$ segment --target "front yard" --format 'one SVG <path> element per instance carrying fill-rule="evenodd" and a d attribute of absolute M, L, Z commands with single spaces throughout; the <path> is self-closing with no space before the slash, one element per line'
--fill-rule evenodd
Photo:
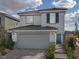
<path fill-rule="evenodd" d="M 14 46 L 14 42 L 12 41 L 11 34 L 9 33 L 7 33 L 7 30 L 6 32 L 2 26 L 0 26 L 0 56 L 3 55 L 7 54 L 10 50 L 12 50 Z"/>
<path fill-rule="evenodd" d="M 52 43 L 49 44 L 48 48 L 45 51 L 44 50 L 42 51 L 41 50 L 34 50 L 32 49 L 32 50 L 24 50 L 24 49 L 14 49 L 14 50 L 12 50 L 14 48 L 14 45 L 15 43 L 12 40 L 11 34 L 7 34 L 7 32 L 4 30 L 4 28 L 1 27 L 1 29 L 0 29 L 0 54 L 2 56 L 1 59 L 4 58 L 4 59 L 12 59 L 13 58 L 13 59 L 20 59 L 21 58 L 21 59 L 26 59 L 26 58 L 28 59 L 28 58 L 31 58 L 32 59 L 32 58 L 36 58 L 36 59 L 55 59 L 56 56 L 55 56 L 55 51 L 56 51 L 55 47 L 56 46 L 55 43 L 52 42 Z M 69 59 L 72 59 L 75 58 L 73 57 L 73 52 L 72 52 L 72 49 L 70 47 L 68 47 L 68 43 L 67 44 L 64 44 L 64 48 L 65 48 L 65 50 L 68 51 L 66 52 L 69 58 Z M 63 48 L 62 49 L 63 49 Z M 11 50 L 12 50 L 12 51 Z M 10 51 L 11 51 L 11 52 Z M 6 54 L 6 55 L 5 55 Z"/>
<path fill-rule="evenodd" d="M 0 57 L 0 59 L 55 59 L 55 54 L 54 56 L 55 52 L 55 47 L 54 43 L 50 43 L 48 48 L 49 49 L 45 50 L 31 49 L 27 50 L 29 49 L 15 49 L 10 52 L 9 53 L 5 55 Z"/>

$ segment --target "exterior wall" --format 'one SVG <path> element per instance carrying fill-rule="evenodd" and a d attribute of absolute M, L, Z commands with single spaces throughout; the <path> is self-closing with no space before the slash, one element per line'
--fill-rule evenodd
<path fill-rule="evenodd" d="M 21 25 L 25 26 L 28 25 L 41 25 L 42 27 L 47 26 L 49 26 L 54 27 L 58 29 L 55 35 L 55 38 L 57 34 L 61 34 L 61 43 L 63 43 L 63 39 L 64 31 L 64 17 L 65 13 L 64 12 L 54 11 L 52 12 L 54 13 L 58 12 L 59 14 L 59 23 L 53 23 L 51 24 L 47 23 L 47 16 L 46 16 L 48 11 L 46 12 L 44 14 L 44 12 L 39 15 L 38 13 L 39 16 L 34 16 L 33 14 L 34 18 L 33 16 L 33 22 L 34 20 L 33 24 L 25 24 L 25 20 L 21 18 L 21 23 L 20 21 Z M 52 37 L 52 34 L 50 34 L 50 41 Z M 24 15 L 25 14 L 21 15 L 20 17 Z M 24 16 L 27 17 L 27 16 L 28 15 Z M 54 39 L 56 40 L 56 38 Z M 36 15 L 37 15 L 37 14 L 36 13 Z M 52 16 L 52 18 L 53 18 L 53 17 Z M 55 41 L 55 42 L 56 42 L 57 41 Z"/>
<path fill-rule="evenodd" d="M 5 17 L 5 30 L 12 29 L 10 28 L 15 28 L 16 26 L 17 21 L 15 21 L 7 17 Z"/>
<path fill-rule="evenodd" d="M 36 15 L 33 17 L 34 25 L 41 25 L 41 15 Z"/>
<path fill-rule="evenodd" d="M 26 23 L 27 17 L 28 16 L 20 16 L 20 22 L 17 22 L 17 26 L 16 24 L 17 27 L 24 26 L 33 25 L 31 24 Z"/>
<path fill-rule="evenodd" d="M 21 18 L 19 23 L 18 26 L 22 26 L 31 25 L 42 25 L 44 27 L 45 26 L 49 26 L 58 28 L 57 34 L 58 33 L 64 34 L 64 14 L 66 13 L 63 12 L 61 13 L 59 13 L 59 23 L 48 24 L 47 22 L 47 18 L 46 14 L 48 13 L 43 13 L 39 15 L 35 16 L 33 14 L 33 23 L 31 24 L 27 24 L 26 21 L 27 20 L 26 17 L 28 16 L 20 16 L 23 18 Z"/>
<path fill-rule="evenodd" d="M 1 19 L 1 26 L 5 27 L 3 26 L 5 26 L 5 15 L 4 17 L 1 13 L 0 15 Z"/>
<path fill-rule="evenodd" d="M 22 26 L 35 25 L 41 25 L 41 15 L 37 14 L 39 15 L 33 15 L 33 23 L 31 24 L 32 23 L 28 24 L 27 21 L 27 16 L 20 16 L 20 22 L 18 22 L 17 27 Z"/>
<path fill-rule="evenodd" d="M 49 37 L 49 41 L 52 42 L 56 43 L 56 33 L 54 32 L 50 32 Z"/>
<path fill-rule="evenodd" d="M 42 14 L 41 17 L 41 25 L 44 26 L 49 26 L 58 28 L 58 29 L 57 33 L 61 33 L 64 34 L 64 13 L 59 13 L 59 23 L 49 24 L 46 22 L 46 14 Z"/>
<path fill-rule="evenodd" d="M 42 27 L 47 26 L 46 17 L 46 13 L 42 14 L 41 15 L 41 25 L 44 26 Z"/>

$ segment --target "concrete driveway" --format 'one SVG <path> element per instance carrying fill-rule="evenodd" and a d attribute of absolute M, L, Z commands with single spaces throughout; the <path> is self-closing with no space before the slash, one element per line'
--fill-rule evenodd
<path fill-rule="evenodd" d="M 0 57 L 0 59 L 45 59 L 44 52 L 43 50 L 32 50 L 20 49 L 16 49 L 12 51 L 11 52 L 4 56 Z"/>

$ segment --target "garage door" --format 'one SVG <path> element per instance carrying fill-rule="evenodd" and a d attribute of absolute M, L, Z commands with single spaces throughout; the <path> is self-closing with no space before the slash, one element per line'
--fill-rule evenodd
<path fill-rule="evenodd" d="M 45 33 L 46 34 L 42 33 L 38 34 L 40 33 L 34 33 L 27 35 L 29 34 L 25 34 L 22 33 L 18 34 L 17 38 L 18 37 L 17 45 L 16 43 L 17 48 L 26 48 L 39 49 L 44 49 L 48 47 L 49 41 L 49 35 Z"/>

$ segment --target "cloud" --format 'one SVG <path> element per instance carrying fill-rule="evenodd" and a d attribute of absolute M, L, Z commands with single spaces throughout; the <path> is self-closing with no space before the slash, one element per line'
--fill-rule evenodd
<path fill-rule="evenodd" d="M 77 15 L 79 17 L 79 10 L 76 11 L 71 13 L 69 13 L 65 14 L 65 30 L 72 31 L 70 30 L 75 30 L 75 21 L 78 25 L 78 29 L 79 29 L 79 25 L 78 22 L 79 24 L 79 19 L 78 20 Z"/>
<path fill-rule="evenodd" d="M 74 23 L 67 23 L 69 24 L 65 24 L 65 31 L 74 31 L 75 29 Z"/>
<path fill-rule="evenodd" d="M 67 8 L 72 8 L 77 4 L 75 0 L 55 0 L 57 1 L 53 1 L 53 5 L 56 7 L 60 7 Z"/>
<path fill-rule="evenodd" d="M 17 18 L 20 19 L 20 16 L 16 14 L 13 14 L 12 16 Z"/>
<path fill-rule="evenodd" d="M 77 10 L 77 11 L 65 14 L 65 21 L 66 23 L 70 23 L 79 22 L 78 18 L 77 20 L 77 15 L 79 18 L 79 10 Z"/>
<path fill-rule="evenodd" d="M 19 10 L 21 10 L 33 7 L 36 8 L 38 6 L 42 5 L 43 4 L 42 0 L 0 0 L 0 11 L 4 11 L 4 12 L 8 13 L 12 14 L 10 13 L 15 13 Z"/>
<path fill-rule="evenodd" d="M 71 16 L 71 12 L 70 14 L 65 14 L 65 23 L 72 23 L 73 21 L 73 17 Z"/>

